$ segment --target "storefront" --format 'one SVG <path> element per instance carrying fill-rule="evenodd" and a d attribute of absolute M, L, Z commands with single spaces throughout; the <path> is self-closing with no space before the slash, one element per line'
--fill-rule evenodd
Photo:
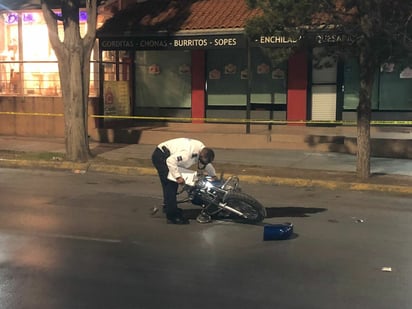
<path fill-rule="evenodd" d="M 12 1 L 1 6 L 0 17 L 0 111 L 1 115 L 0 128 L 0 134 L 28 136 L 37 136 L 60 137 L 64 136 L 63 102 L 62 102 L 57 59 L 49 42 L 48 29 L 38 4 L 31 3 L 23 5 Z M 97 113 L 97 97 L 99 93 L 98 56 L 97 46 L 92 55 L 91 62 L 89 112 L 90 116 Z M 79 17 L 81 35 L 85 34 L 87 16 L 85 11 L 80 11 Z M 111 16 L 103 11 L 106 9 L 102 7 L 98 23 L 103 24 L 104 19 Z M 90 117 L 88 126 L 91 131 L 97 127 L 94 119 Z M 63 36 L 63 25 L 58 23 L 59 35 Z M 59 10 L 55 9 L 54 13 L 59 14 Z M 24 10 L 19 10 L 20 6 L 24 7 Z"/>
<path fill-rule="evenodd" d="M 276 119 L 286 120 L 287 76 L 287 63 L 274 64 L 259 48 L 249 46 L 246 36 L 242 32 L 227 34 L 209 33 L 205 31 L 200 34 L 181 34 L 173 36 L 146 36 L 123 38 L 99 36 L 99 47 L 102 52 L 114 52 L 118 68 L 124 67 L 125 58 L 130 65 L 130 76 L 118 75 L 120 81 L 125 78 L 130 81 L 132 114 L 140 116 L 189 118 L 193 121 L 223 121 L 224 117 L 232 121 L 242 121 L 247 118 Z M 108 73 L 107 63 L 103 62 L 101 72 Z M 104 79 L 102 89 L 107 89 Z M 250 70 L 254 78 L 250 79 Z"/>
<path fill-rule="evenodd" d="M 265 53 L 265 49 L 278 49 L 296 43 L 296 39 L 280 35 L 265 36 L 249 41 L 244 30 L 247 20 L 258 12 L 250 13 L 243 1 L 197 1 L 188 8 L 169 5 L 155 7 L 147 1 L 142 4 L 136 4 L 127 12 L 121 12 L 98 33 L 99 46 L 103 61 L 101 69 L 101 97 L 104 97 L 105 75 L 112 75 L 114 81 L 128 80 L 129 86 L 129 111 L 131 116 L 159 118 L 169 117 L 179 121 L 233 122 L 278 123 L 319 123 L 340 124 L 342 120 L 356 120 L 356 109 L 359 97 L 359 68 L 353 60 L 339 61 L 332 56 L 317 57 L 323 50 L 324 45 L 345 43 L 352 38 L 337 33 L 329 32 L 313 33 L 317 46 L 312 50 L 298 52 L 286 61 L 280 62 Z M 410 120 L 412 112 L 410 69 L 399 64 L 390 72 L 385 69 L 377 68 L 372 119 L 380 120 Z M 108 65 L 105 61 L 104 53 L 112 53 L 116 62 Z M 229 9 L 240 13 L 235 15 L 229 13 Z M 388 89 L 398 89 L 393 95 Z M 167 28 L 174 25 L 173 32 Z"/>
<path fill-rule="evenodd" d="M 322 43 L 337 44 L 344 40 L 338 35 L 317 34 L 319 46 L 310 51 L 295 54 L 286 62 L 278 63 L 265 54 L 265 48 L 281 48 L 295 41 L 281 36 L 263 37 L 251 43 L 243 33 L 223 34 L 209 34 L 205 31 L 195 36 L 191 34 L 159 37 L 99 37 L 99 44 L 101 51 L 116 50 L 129 55 L 132 59 L 130 84 L 131 88 L 131 113 L 138 116 L 161 117 L 170 117 L 186 121 L 240 121 L 263 122 L 272 120 L 276 123 L 295 122 L 304 122 L 337 124 L 344 120 L 355 120 L 359 94 L 359 67 L 353 59 L 342 62 L 331 55 L 319 56 L 324 50 Z M 373 98 L 373 119 L 382 120 L 409 120 L 412 112 L 412 88 L 411 69 L 406 66 L 391 64 L 384 64 L 377 73 Z"/>
<path fill-rule="evenodd" d="M 90 97 L 100 100 L 99 107 L 91 110 L 90 114 L 102 114 L 107 117 L 102 125 L 115 120 L 126 125 L 133 119 L 171 120 L 184 122 L 269 123 L 322 123 L 338 124 L 342 120 L 356 120 L 356 109 L 359 97 L 359 67 L 353 59 L 338 61 L 327 55 L 320 60 L 312 55 L 322 51 L 322 44 L 334 44 L 344 39 L 335 34 L 320 34 L 315 36 L 320 46 L 312 50 L 299 52 L 284 62 L 277 61 L 265 53 L 265 49 L 277 49 L 295 43 L 293 39 L 280 35 L 266 36 L 250 42 L 243 31 L 247 20 L 258 13 L 249 11 L 242 1 L 207 0 L 194 2 L 189 9 L 178 1 L 148 1 L 135 4 L 132 12 L 122 15 L 98 31 L 98 45 L 93 52 L 91 61 L 90 88 Z M 0 14 L 0 31 L 3 38 L 0 42 L 0 83 L 1 111 L 31 111 L 35 113 L 61 112 L 61 106 L 54 103 L 61 100 L 57 61 L 49 42 L 47 28 L 40 10 L 19 11 L 6 11 Z M 412 69 L 401 63 L 386 63 L 377 69 L 373 98 L 373 120 L 410 120 L 412 116 Z M 79 15 L 81 31 L 85 31 L 87 17 L 83 12 Z M 99 23 L 103 24 L 110 15 L 99 14 Z M 31 97 L 33 104 L 28 108 L 27 97 Z M 173 30 L 166 29 L 170 25 L 174 26 Z M 233 11 L 240 12 L 234 16 Z M 12 127 L 5 124 L 4 128 Z"/>

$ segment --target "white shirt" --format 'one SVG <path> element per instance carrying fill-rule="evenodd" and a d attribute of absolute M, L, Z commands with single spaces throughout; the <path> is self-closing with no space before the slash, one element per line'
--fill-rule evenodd
<path fill-rule="evenodd" d="M 176 179 L 182 176 L 179 171 L 179 167 L 187 168 L 187 169 L 196 164 L 197 165 L 199 161 L 199 155 L 201 151 L 205 146 L 203 143 L 197 140 L 188 138 L 176 138 L 164 142 L 158 145 L 158 148 L 162 150 L 163 145 L 170 151 L 170 155 L 166 161 L 170 173 L 173 178 Z M 212 164 L 209 163 L 205 168 L 205 170 L 209 176 L 216 176 L 216 171 Z"/>

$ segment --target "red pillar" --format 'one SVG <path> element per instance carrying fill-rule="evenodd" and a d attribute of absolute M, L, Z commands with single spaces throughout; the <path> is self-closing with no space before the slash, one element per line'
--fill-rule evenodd
<path fill-rule="evenodd" d="M 308 76 L 308 71 L 307 56 L 306 52 L 299 52 L 291 57 L 288 62 L 288 85 L 287 108 L 287 121 L 307 121 L 307 98 Z"/>
<path fill-rule="evenodd" d="M 192 105 L 192 118 L 205 118 L 205 50 L 197 50 L 192 52 L 192 99 L 191 97 Z M 194 123 L 203 123 L 204 120 L 195 119 L 191 121 Z"/>

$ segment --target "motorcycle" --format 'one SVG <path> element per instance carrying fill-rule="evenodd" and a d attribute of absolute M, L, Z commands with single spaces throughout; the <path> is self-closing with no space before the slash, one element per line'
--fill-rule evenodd
<path fill-rule="evenodd" d="M 200 214 L 197 219 L 198 222 L 203 223 L 210 222 L 211 218 L 224 219 L 229 219 L 237 222 L 255 224 L 262 222 L 267 215 L 265 207 L 253 197 L 243 192 L 240 187 L 240 179 L 236 176 L 231 176 L 225 180 L 222 174 L 219 180 L 215 180 L 211 177 L 191 170 L 181 169 L 182 176 L 185 180 L 185 184 L 178 193 L 178 203 L 184 203 L 189 202 L 202 208 Z"/>

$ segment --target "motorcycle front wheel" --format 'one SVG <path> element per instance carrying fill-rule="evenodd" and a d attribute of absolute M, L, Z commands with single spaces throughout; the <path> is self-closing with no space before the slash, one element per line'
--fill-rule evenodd
<path fill-rule="evenodd" d="M 230 207 L 242 213 L 245 216 L 238 216 L 232 217 L 236 221 L 246 223 L 260 223 L 266 216 L 266 210 L 261 203 L 251 196 L 245 193 L 237 192 L 230 192 L 225 199 L 225 204 Z"/>

